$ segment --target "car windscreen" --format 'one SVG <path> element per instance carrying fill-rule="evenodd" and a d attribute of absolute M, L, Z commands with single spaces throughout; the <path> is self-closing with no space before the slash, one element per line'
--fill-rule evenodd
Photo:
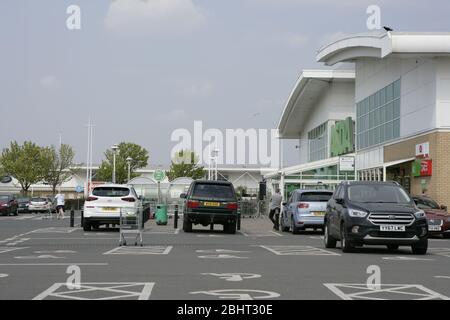
<path fill-rule="evenodd" d="M 0 195 L 0 201 L 9 201 L 9 196 L 5 195 Z"/>
<path fill-rule="evenodd" d="M 30 202 L 30 198 L 19 198 L 18 201 L 18 203 L 25 203 Z"/>
<path fill-rule="evenodd" d="M 305 192 L 300 195 L 300 201 L 303 202 L 328 202 L 328 200 L 332 197 L 333 193 L 329 192 Z"/>
<path fill-rule="evenodd" d="M 33 198 L 32 197 L 31 202 L 47 202 L 47 199 L 43 198 Z"/>
<path fill-rule="evenodd" d="M 353 185 L 348 188 L 348 199 L 353 202 L 364 203 L 386 203 L 407 204 L 411 202 L 411 200 L 407 193 L 401 188 L 395 185 L 377 184 L 371 185 Z"/>
<path fill-rule="evenodd" d="M 210 199 L 227 200 L 236 201 L 235 196 L 232 185 L 209 184 L 196 184 L 192 193 L 192 197 L 198 199 Z"/>
<path fill-rule="evenodd" d="M 122 197 L 127 196 L 130 194 L 130 190 L 128 188 L 120 187 L 98 187 L 93 189 L 92 193 L 94 196 L 103 197 Z"/>
<path fill-rule="evenodd" d="M 419 209 L 435 209 L 439 210 L 440 208 L 440 206 L 433 200 L 432 199 L 416 198 L 415 200 L 416 204 Z"/>

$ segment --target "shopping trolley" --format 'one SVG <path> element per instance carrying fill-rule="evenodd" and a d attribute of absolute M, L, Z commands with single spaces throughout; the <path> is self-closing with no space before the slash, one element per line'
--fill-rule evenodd
<path fill-rule="evenodd" d="M 142 207 L 137 208 L 133 207 L 127 208 L 121 208 L 120 213 L 120 219 L 119 223 L 120 231 L 119 246 L 127 246 L 126 235 L 134 235 L 135 245 L 136 247 L 139 244 L 142 248 L 143 244 L 143 231 L 144 227 L 143 218 L 143 211 Z"/>

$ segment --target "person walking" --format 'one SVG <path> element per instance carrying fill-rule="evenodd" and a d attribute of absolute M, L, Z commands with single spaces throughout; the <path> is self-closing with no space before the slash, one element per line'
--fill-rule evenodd
<path fill-rule="evenodd" d="M 272 193 L 270 204 L 270 208 L 269 219 L 272 221 L 274 230 L 279 230 L 279 215 L 281 210 L 282 196 L 278 187 L 273 195 Z"/>
<path fill-rule="evenodd" d="M 64 213 L 65 199 L 64 194 L 63 194 L 60 192 L 55 196 L 56 204 L 57 219 L 64 219 Z"/>

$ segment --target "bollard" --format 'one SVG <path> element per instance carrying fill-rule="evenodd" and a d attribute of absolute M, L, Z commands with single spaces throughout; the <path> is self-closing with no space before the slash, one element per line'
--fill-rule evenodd
<path fill-rule="evenodd" d="M 84 227 L 84 210 L 81 210 L 81 219 L 80 226 L 83 227 Z"/>
<path fill-rule="evenodd" d="M 237 230 L 241 230 L 241 215 L 239 212 L 238 216 L 237 225 Z"/>
<path fill-rule="evenodd" d="M 174 228 L 177 229 L 178 227 L 178 205 L 175 205 L 174 218 Z"/>
<path fill-rule="evenodd" d="M 75 212 L 73 208 L 72 208 L 70 212 L 70 227 L 73 228 L 74 226 L 74 216 Z"/>

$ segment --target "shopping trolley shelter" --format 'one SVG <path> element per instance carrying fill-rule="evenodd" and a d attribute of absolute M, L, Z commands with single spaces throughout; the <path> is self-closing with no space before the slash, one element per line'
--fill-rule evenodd
<path fill-rule="evenodd" d="M 142 230 L 142 246 L 135 246 L 135 234 L 121 233 L 119 226 L 110 229 L 105 226 L 86 232 L 81 226 L 81 211 L 74 211 L 74 227 L 70 227 L 71 221 L 69 214 L 62 220 L 57 220 L 45 214 L 23 214 L 0 218 L 0 299 L 70 299 L 111 299 L 152 300 L 169 299 L 197 301 L 205 299 L 226 300 L 241 298 L 258 300 L 287 299 L 448 299 L 450 295 L 450 243 L 444 239 L 430 239 L 428 255 L 413 255 L 408 247 L 390 251 L 383 247 L 373 247 L 363 248 L 353 253 L 343 253 L 338 244 L 336 249 L 325 249 L 321 231 L 308 230 L 295 235 L 289 232 L 274 231 L 270 222 L 266 216 L 242 217 L 240 227 L 234 235 L 223 231 L 223 226 L 216 225 L 213 230 L 208 226 L 196 225 L 191 232 L 184 232 L 180 207 L 178 225 L 175 229 L 175 205 L 169 205 L 167 224 L 158 224 L 156 219 L 147 219 Z M 378 271 L 381 278 L 381 289 L 374 291 L 367 288 L 367 279 Z M 81 280 L 78 287 L 68 287 L 77 277 Z M 127 240 L 127 245 L 120 241 L 123 235 Z M 131 219 L 130 225 L 135 225 L 136 221 Z"/>

